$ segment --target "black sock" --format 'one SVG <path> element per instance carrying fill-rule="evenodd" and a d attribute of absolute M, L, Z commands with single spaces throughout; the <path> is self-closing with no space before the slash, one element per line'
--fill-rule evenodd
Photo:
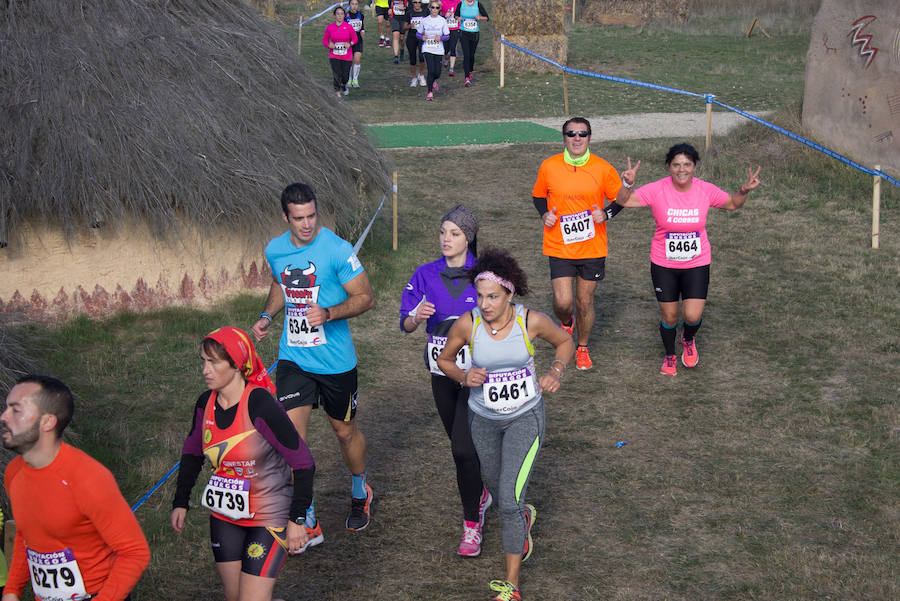
<path fill-rule="evenodd" d="M 675 354 L 676 326 L 668 327 L 661 319 L 659 329 L 660 333 L 665 349 L 666 356 Z"/>
<path fill-rule="evenodd" d="M 687 341 L 692 340 L 695 336 L 701 325 L 703 319 L 699 319 L 696 323 L 692 324 L 686 323 L 688 322 L 683 322 L 683 339 Z"/>

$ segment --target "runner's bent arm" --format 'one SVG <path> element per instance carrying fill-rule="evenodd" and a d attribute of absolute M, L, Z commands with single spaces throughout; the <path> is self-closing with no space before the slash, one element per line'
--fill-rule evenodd
<path fill-rule="evenodd" d="M 486 369 L 474 367 L 467 371 L 463 370 L 456 365 L 456 356 L 460 349 L 469 342 L 469 337 L 473 324 L 471 312 L 467 312 L 455 321 L 448 334 L 447 342 L 437 360 L 438 366 L 447 377 L 468 387 L 479 386 L 483 383 L 487 373 Z"/>
<path fill-rule="evenodd" d="M 251 328 L 251 332 L 258 343 L 267 335 L 271 320 L 276 315 L 284 308 L 284 299 L 283 292 L 280 285 L 274 276 L 264 308 L 263 313 L 268 314 L 270 319 L 261 316 Z"/>
<path fill-rule="evenodd" d="M 545 314 L 535 311 L 529 311 L 528 318 L 528 329 L 530 338 L 540 337 L 551 343 L 555 348 L 555 355 L 554 360 L 547 372 L 539 381 L 542 389 L 552 393 L 559 389 L 560 380 L 569 362 L 574 355 L 575 345 L 570 335 L 559 327 Z"/>
<path fill-rule="evenodd" d="M 735 210 L 739 209 L 743 206 L 750 191 L 759 186 L 760 182 L 758 175 L 760 171 L 759 165 L 755 173 L 748 167 L 748 179 L 741 187 L 738 193 L 731 195 L 726 203 L 722 204 L 720 208 L 727 210 Z"/>
<path fill-rule="evenodd" d="M 359 315 L 374 307 L 374 295 L 366 272 L 362 272 L 344 284 L 343 287 L 348 296 L 344 301 L 329 307 L 322 307 L 316 304 L 311 304 L 307 314 L 310 325 L 316 327 L 328 321 L 348 319 Z"/>

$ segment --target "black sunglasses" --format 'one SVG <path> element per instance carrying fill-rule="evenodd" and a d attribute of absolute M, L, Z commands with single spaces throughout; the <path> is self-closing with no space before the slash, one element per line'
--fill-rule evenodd
<path fill-rule="evenodd" d="M 584 138 L 589 137 L 590 133 L 586 131 L 576 131 L 570 130 L 565 132 L 565 135 L 570 138 L 579 137 Z"/>
<path fill-rule="evenodd" d="M 442 8 L 438 6 L 431 6 L 428 8 L 436 10 L 440 10 Z"/>

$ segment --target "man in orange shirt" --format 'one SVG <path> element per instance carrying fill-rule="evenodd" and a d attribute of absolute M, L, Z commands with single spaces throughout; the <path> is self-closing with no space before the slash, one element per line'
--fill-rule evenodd
<path fill-rule="evenodd" d="M 142 530 L 108 469 L 85 453 L 63 442 L 61 437 L 74 412 L 73 396 L 67 386 L 58 380 L 46 376 L 30 375 L 20 379 L 8 394 L 5 409 L 0 417 L 3 446 L 20 454 L 7 465 L 4 482 L 17 526 L 14 550 L 2 601 L 18 601 L 29 578 L 35 598 L 41 601 L 92 599 L 96 601 L 124 601 L 149 563 L 150 551 Z"/>
<path fill-rule="evenodd" d="M 565 151 L 542 162 L 532 193 L 534 203 L 543 223 L 543 254 L 549 257 L 555 315 L 561 320 L 561 327 L 573 336 L 577 322 L 576 367 L 580 370 L 591 369 L 592 363 L 587 345 L 595 319 L 593 297 L 597 284 L 605 276 L 605 259 L 608 253 L 605 221 L 621 210 L 621 206 L 613 202 L 623 185 L 620 176 L 608 162 L 589 152 L 591 130 L 589 120 L 576 116 L 565 122 L 562 128 Z M 607 200 L 611 203 L 608 208 L 603 208 Z"/>

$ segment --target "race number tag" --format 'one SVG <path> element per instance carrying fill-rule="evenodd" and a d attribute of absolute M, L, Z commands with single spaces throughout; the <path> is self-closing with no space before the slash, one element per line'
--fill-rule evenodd
<path fill-rule="evenodd" d="M 536 392 L 533 374 L 527 367 L 515 370 L 489 372 L 485 381 L 482 386 L 485 406 L 489 409 L 498 413 L 505 414 L 512 413 L 536 396 Z"/>
<path fill-rule="evenodd" d="M 461 25 L 462 29 L 468 32 L 473 32 L 477 31 L 477 20 L 473 18 L 467 18 L 462 20 L 462 24 Z"/>
<path fill-rule="evenodd" d="M 69 548 L 54 552 L 42 553 L 26 548 L 27 561 L 30 569 L 32 586 L 34 595 L 45 601 L 63 601 L 84 599 L 88 598 L 82 577 L 73 553 Z"/>
<path fill-rule="evenodd" d="M 684 262 L 689 261 L 697 257 L 701 254 L 701 241 L 699 232 L 675 233 L 666 233 L 665 242 L 666 259 L 672 261 Z"/>
<path fill-rule="evenodd" d="M 327 342 L 323 326 L 311 327 L 306 316 L 308 310 L 308 306 L 301 307 L 286 307 L 286 316 L 287 340 L 288 346 L 297 347 L 313 347 L 323 345 Z"/>
<path fill-rule="evenodd" d="M 348 21 L 351 25 L 354 30 L 354 31 L 358 33 L 362 29 L 363 21 L 360 19 L 349 19 Z"/>
<path fill-rule="evenodd" d="M 431 48 L 435 49 L 440 47 L 442 45 L 442 41 L 439 39 L 428 39 L 424 41 L 424 48 Z"/>
<path fill-rule="evenodd" d="M 458 27 L 458 21 L 455 16 L 453 11 L 449 11 L 445 17 L 447 22 L 450 29 L 454 29 Z"/>
<path fill-rule="evenodd" d="M 437 359 L 447 342 L 447 337 L 441 336 L 430 335 L 427 347 L 427 351 L 429 367 L 431 373 L 437 375 L 446 375 L 439 368 L 437 364 Z M 464 345 L 459 351 L 456 356 L 456 365 L 462 370 L 467 371 L 471 366 L 471 359 L 468 350 L 468 346 Z"/>
<path fill-rule="evenodd" d="M 405 14 L 405 7 L 402 2 L 395 2 L 393 5 L 393 12 L 394 16 L 401 16 Z"/>
<path fill-rule="evenodd" d="M 418 27 L 420 23 L 424 17 L 422 17 L 412 16 L 411 19 L 410 24 L 410 28 L 414 30 L 418 29 Z"/>
<path fill-rule="evenodd" d="M 238 478 L 229 478 L 212 475 L 202 495 L 202 506 L 233 520 L 246 519 L 252 517 L 249 511 L 249 502 L 250 480 Z"/>
<path fill-rule="evenodd" d="M 561 215 L 559 219 L 559 224 L 562 234 L 564 243 L 569 244 L 586 241 L 595 237 L 595 229 L 591 211 L 586 210 L 575 214 Z"/>
<path fill-rule="evenodd" d="M 336 42 L 333 49 L 333 54 L 337 56 L 342 56 L 347 54 L 350 45 L 346 43 Z"/>

